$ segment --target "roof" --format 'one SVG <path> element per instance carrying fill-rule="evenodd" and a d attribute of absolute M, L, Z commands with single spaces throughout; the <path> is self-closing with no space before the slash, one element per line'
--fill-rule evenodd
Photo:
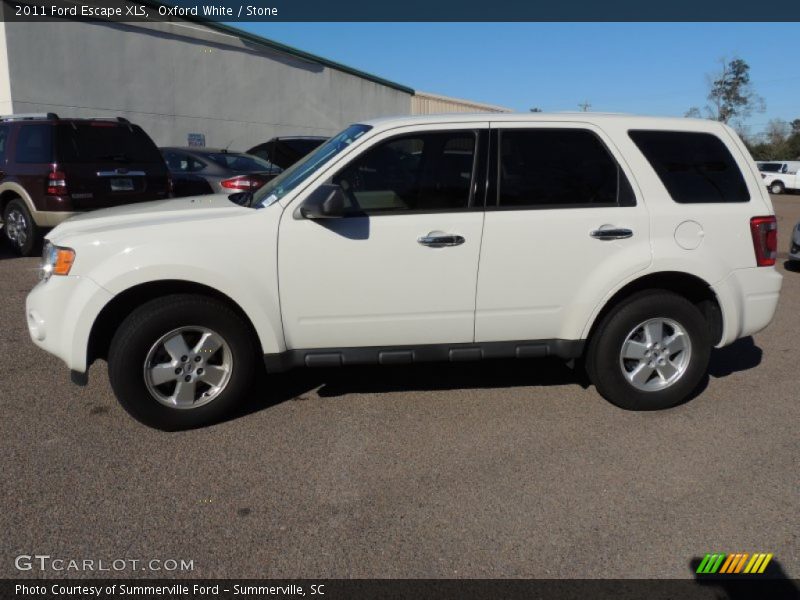
<path fill-rule="evenodd" d="M 531 113 L 450 113 L 427 115 L 384 117 L 369 120 L 361 123 L 381 129 L 409 125 L 444 123 L 462 123 L 485 122 L 499 123 L 506 122 L 537 122 L 614 123 L 640 127 L 668 127 L 678 129 L 706 130 L 719 126 L 719 122 L 703 119 L 695 119 L 680 117 L 664 117 L 644 116 L 616 113 L 582 112 Z"/>
<path fill-rule="evenodd" d="M 348 66 L 254 34 L 245 31 L 234 27 L 204 18 L 200 16 L 181 15 L 178 19 L 193 22 L 228 35 L 235 36 L 252 44 L 293 56 L 370 81 L 413 95 L 415 90 L 406 86 Z M 141 0 L 141 4 L 148 5 L 156 8 L 160 6 L 174 6 L 158 0 Z"/>

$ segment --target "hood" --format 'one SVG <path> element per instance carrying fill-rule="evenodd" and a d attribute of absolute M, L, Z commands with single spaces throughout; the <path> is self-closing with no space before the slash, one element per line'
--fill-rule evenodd
<path fill-rule="evenodd" d="M 165 224 L 210 219 L 217 219 L 236 216 L 242 216 L 252 210 L 232 203 L 228 198 L 228 194 L 214 194 L 146 202 L 124 205 L 82 213 L 67 220 L 53 229 L 47 237 L 55 243 L 67 236 L 78 234 L 88 234 Z"/>

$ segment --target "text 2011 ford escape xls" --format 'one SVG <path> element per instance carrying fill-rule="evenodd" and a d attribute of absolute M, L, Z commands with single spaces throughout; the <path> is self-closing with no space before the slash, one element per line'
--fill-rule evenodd
<path fill-rule="evenodd" d="M 104 210 L 71 219 L 50 232 L 44 253 L 43 278 L 27 299 L 27 321 L 34 342 L 63 359 L 79 380 L 96 358 L 107 358 L 111 385 L 124 408 L 140 421 L 165 430 L 212 423 L 243 398 L 262 359 L 269 373 L 292 367 L 538 356 L 581 357 L 598 391 L 617 406 L 640 410 L 667 408 L 687 399 L 705 375 L 711 349 L 764 329 L 774 315 L 783 278 L 776 270 L 776 219 L 761 179 L 742 142 L 730 128 L 711 121 L 580 114 L 576 115 L 463 115 L 385 119 L 350 126 L 255 193 L 187 198 Z"/>

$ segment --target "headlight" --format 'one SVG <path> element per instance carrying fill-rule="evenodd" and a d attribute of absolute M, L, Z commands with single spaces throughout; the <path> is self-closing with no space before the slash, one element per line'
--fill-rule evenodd
<path fill-rule="evenodd" d="M 69 248 L 56 246 L 48 241 L 44 246 L 42 258 L 41 273 L 41 278 L 46 281 L 53 275 L 68 275 L 75 260 L 75 251 Z"/>

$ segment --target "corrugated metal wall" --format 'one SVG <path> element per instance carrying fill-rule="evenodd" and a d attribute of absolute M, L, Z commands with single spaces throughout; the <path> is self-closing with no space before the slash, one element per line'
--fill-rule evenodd
<path fill-rule="evenodd" d="M 503 113 L 514 112 L 510 109 L 503 107 L 443 96 L 417 91 L 411 98 L 411 113 L 414 115 L 421 115 L 443 113 L 469 113 L 484 112 Z"/>

